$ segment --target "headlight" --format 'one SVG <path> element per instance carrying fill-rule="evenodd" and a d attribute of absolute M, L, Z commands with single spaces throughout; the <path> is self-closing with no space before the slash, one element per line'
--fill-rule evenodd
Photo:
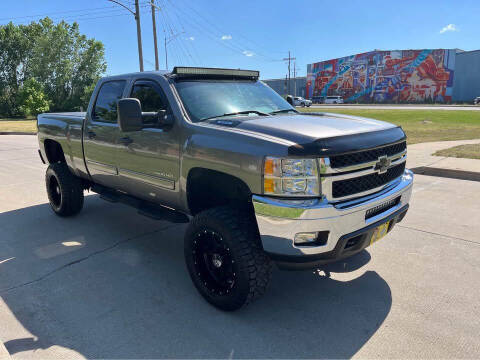
<path fill-rule="evenodd" d="M 264 194 L 270 194 L 284 196 L 319 196 L 320 192 L 319 184 L 317 163 L 316 159 L 283 159 L 270 157 L 266 157 L 264 167 Z"/>

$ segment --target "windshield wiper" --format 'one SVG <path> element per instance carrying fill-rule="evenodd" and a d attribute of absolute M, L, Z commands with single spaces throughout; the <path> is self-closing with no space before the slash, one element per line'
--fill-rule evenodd
<path fill-rule="evenodd" d="M 261 116 L 271 116 L 267 113 L 255 110 L 244 110 L 246 111 L 242 111 L 230 113 L 226 113 L 222 115 L 218 115 L 201 119 L 200 120 L 200 121 L 204 121 L 216 118 L 231 116 L 243 114 L 247 114 L 254 113 Z"/>
<path fill-rule="evenodd" d="M 293 112 L 298 113 L 298 111 L 293 109 L 281 109 L 283 110 L 278 110 L 270 112 L 269 114 L 277 114 L 282 113 Z"/>

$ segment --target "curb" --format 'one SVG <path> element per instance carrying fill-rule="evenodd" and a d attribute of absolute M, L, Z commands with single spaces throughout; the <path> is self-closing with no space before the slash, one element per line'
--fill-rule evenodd
<path fill-rule="evenodd" d="M 0 135 L 37 135 L 37 133 L 25 132 L 0 132 Z"/>

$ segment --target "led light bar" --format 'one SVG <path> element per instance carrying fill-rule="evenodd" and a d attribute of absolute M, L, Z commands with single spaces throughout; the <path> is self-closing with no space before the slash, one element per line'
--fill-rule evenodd
<path fill-rule="evenodd" d="M 188 67 L 174 67 L 172 73 L 181 76 L 197 76 L 204 77 L 208 76 L 217 77 L 235 77 L 252 78 L 259 79 L 259 71 L 250 70 L 230 69 L 210 68 Z"/>

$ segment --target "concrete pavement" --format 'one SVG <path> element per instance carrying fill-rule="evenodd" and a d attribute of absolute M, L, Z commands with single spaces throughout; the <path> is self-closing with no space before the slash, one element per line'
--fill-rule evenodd
<path fill-rule="evenodd" d="M 64 219 L 53 215 L 48 205 L 44 187 L 44 166 L 38 158 L 35 136 L 1 136 L 0 141 L 0 307 L 0 339 L 13 358 L 160 358 L 326 358 L 480 358 L 479 332 L 480 266 L 480 182 L 416 176 L 411 209 L 405 219 L 385 238 L 357 256 L 333 268 L 332 277 L 328 279 L 315 272 L 275 272 L 268 292 L 261 300 L 235 313 L 220 312 L 203 301 L 192 285 L 184 265 L 182 240 L 184 227 L 142 217 L 126 206 L 104 202 L 97 195 L 87 196 L 83 210 L 77 217 Z"/>
<path fill-rule="evenodd" d="M 435 142 L 414 144 L 408 146 L 408 154 L 407 165 L 409 168 L 413 168 L 429 166 L 446 169 L 453 170 L 480 172 L 480 160 L 472 159 L 456 158 L 437 156 L 433 156 L 434 153 L 440 150 L 451 148 L 459 145 L 474 144 L 480 144 L 480 139 L 473 139 L 471 140 L 465 140 L 449 141 Z"/>

